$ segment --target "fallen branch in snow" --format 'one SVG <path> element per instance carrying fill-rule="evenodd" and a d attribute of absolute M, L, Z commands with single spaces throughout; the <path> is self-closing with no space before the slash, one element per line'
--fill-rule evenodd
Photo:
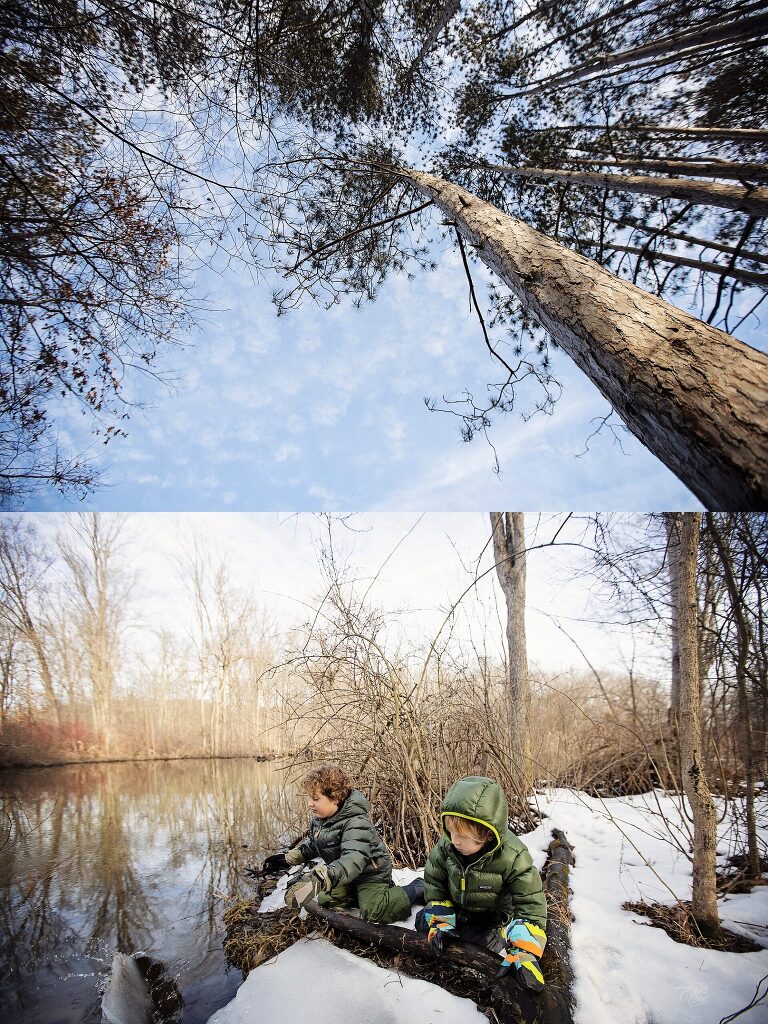
<path fill-rule="evenodd" d="M 490 993 L 493 1009 L 500 1024 L 571 1024 L 573 1002 L 571 992 L 572 973 L 569 960 L 568 870 L 573 861 L 571 847 L 562 831 L 555 830 L 549 852 L 550 856 L 544 871 L 544 883 L 550 914 L 547 930 L 548 940 L 542 963 L 547 985 L 541 995 L 533 995 L 520 987 L 511 975 L 501 979 L 496 977 L 500 964 L 499 957 L 482 947 L 466 942 L 450 942 L 438 963 L 478 973 L 491 980 Z M 309 914 L 335 930 L 369 945 L 427 959 L 434 965 L 435 961 L 428 949 L 425 937 L 413 930 L 370 923 L 346 913 L 327 909 L 311 901 L 306 907 Z"/>

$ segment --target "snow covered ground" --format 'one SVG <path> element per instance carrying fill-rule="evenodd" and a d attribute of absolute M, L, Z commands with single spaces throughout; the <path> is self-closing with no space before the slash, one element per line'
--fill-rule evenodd
<path fill-rule="evenodd" d="M 720 900 L 723 924 L 764 947 L 759 952 L 735 954 L 698 949 L 674 942 L 662 929 L 650 927 L 644 917 L 622 909 L 622 902 L 670 902 L 690 898 L 691 868 L 684 851 L 688 849 L 688 827 L 678 801 L 660 792 L 630 798 L 594 799 L 567 789 L 546 790 L 538 796 L 539 808 L 546 816 L 537 829 L 524 837 L 538 866 L 543 866 L 552 828 L 562 828 L 573 845 L 576 864 L 571 874 L 573 923 L 572 958 L 576 981 L 576 1024 L 719 1024 L 762 994 L 756 1005 L 738 1017 L 739 1024 L 768 1023 L 768 885 Z M 485 1019 L 471 1002 L 453 996 L 435 986 L 388 971 L 318 939 L 301 941 L 249 975 L 234 1000 L 211 1018 L 210 1024 L 326 1024 L 438 1024 L 481 1024 Z M 733 851 L 740 805 L 728 805 L 718 830 L 718 855 L 723 860 Z M 768 841 L 768 798 L 761 798 L 758 818 L 762 843 Z M 262 905 L 263 911 L 282 903 L 282 887 Z M 408 882 L 415 872 L 396 872 L 397 881 Z"/>

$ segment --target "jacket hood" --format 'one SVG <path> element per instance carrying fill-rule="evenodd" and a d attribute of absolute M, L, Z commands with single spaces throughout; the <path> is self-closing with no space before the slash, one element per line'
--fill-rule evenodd
<path fill-rule="evenodd" d="M 449 836 L 445 824 L 445 815 L 453 815 L 483 824 L 493 832 L 496 838 L 496 844 L 493 849 L 498 849 L 504 841 L 508 828 L 508 803 L 501 786 L 496 782 L 486 777 L 472 776 L 457 781 L 450 787 L 441 805 L 440 816 L 444 835 Z"/>
<path fill-rule="evenodd" d="M 330 819 L 326 819 L 327 822 L 333 819 L 356 815 L 361 813 L 367 816 L 370 810 L 370 801 L 358 790 L 355 788 L 341 805 L 335 815 Z"/>

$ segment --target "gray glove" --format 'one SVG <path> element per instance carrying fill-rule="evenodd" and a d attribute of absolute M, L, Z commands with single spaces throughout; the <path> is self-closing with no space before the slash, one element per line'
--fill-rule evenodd
<path fill-rule="evenodd" d="M 296 848 L 290 849 L 285 853 L 285 860 L 289 866 L 295 866 L 304 863 L 304 858 L 299 848 L 297 846 Z"/>
<path fill-rule="evenodd" d="M 317 896 L 321 891 L 329 892 L 334 885 L 326 865 L 321 864 L 305 874 L 295 883 L 286 890 L 285 899 L 286 906 L 292 909 L 297 909 L 303 907 Z"/>

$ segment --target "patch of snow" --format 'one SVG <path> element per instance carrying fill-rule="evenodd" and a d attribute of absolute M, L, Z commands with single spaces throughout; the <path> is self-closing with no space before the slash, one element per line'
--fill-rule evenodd
<path fill-rule="evenodd" d="M 563 830 L 574 847 L 575 865 L 570 875 L 573 921 L 571 938 L 576 1000 L 575 1024 L 715 1024 L 749 1004 L 761 980 L 768 974 L 768 885 L 720 899 L 722 925 L 765 947 L 757 952 L 736 954 L 700 949 L 677 943 L 639 914 L 621 909 L 624 902 L 658 902 L 668 904 L 691 898 L 690 825 L 684 800 L 660 791 L 631 797 L 603 799 L 564 789 L 546 789 L 538 794 L 539 809 L 547 815 L 535 830 L 522 837 L 539 869 L 543 866 L 553 827 Z M 486 1020 L 469 1000 L 462 1000 L 424 982 L 407 979 L 319 940 L 299 943 L 251 973 L 233 1002 L 212 1017 L 210 1024 L 273 1024 L 305 1021 L 378 1024 L 426 1024 L 431 1021 L 477 1024 Z M 734 850 L 743 810 L 739 800 L 718 808 L 723 818 L 718 828 L 718 851 L 722 860 Z M 738 1017 L 738 1024 L 765 1024 L 768 1020 L 766 999 Z M 768 794 L 755 801 L 761 843 L 768 841 Z M 281 906 L 288 877 L 284 876 L 275 892 L 262 903 L 262 911 Z M 396 884 L 405 884 L 423 872 L 404 869 L 395 872 Z M 402 927 L 412 927 L 418 906 Z"/>
<path fill-rule="evenodd" d="M 340 949 L 320 938 L 296 942 L 272 961 L 250 972 L 234 999 L 210 1018 L 209 1024 L 302 1024 L 309 1021 L 345 1024 L 487 1024 L 487 1020 L 470 1000 L 457 997 L 430 983 L 410 978 L 380 967 L 345 950 Z"/>

